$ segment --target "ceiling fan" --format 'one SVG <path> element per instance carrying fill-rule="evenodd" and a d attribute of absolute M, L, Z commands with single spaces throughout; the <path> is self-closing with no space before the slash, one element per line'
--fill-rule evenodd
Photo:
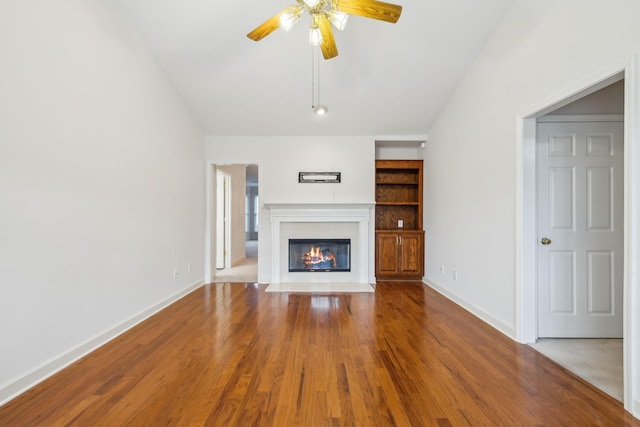
<path fill-rule="evenodd" d="M 259 41 L 280 27 L 287 31 L 291 29 L 300 18 L 303 11 L 307 11 L 311 18 L 311 26 L 309 38 L 310 44 L 321 47 L 324 59 L 330 59 L 339 55 L 330 23 L 334 25 L 338 30 L 344 29 L 349 14 L 395 23 L 398 21 L 402 10 L 402 6 L 387 3 L 375 0 L 296 0 L 298 4 L 289 6 L 260 25 L 246 36 L 253 40 Z"/>

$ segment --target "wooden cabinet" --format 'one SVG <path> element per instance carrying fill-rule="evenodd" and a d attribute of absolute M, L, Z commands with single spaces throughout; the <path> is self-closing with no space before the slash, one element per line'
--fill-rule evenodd
<path fill-rule="evenodd" d="M 423 198 L 422 182 L 423 178 L 423 160 L 376 160 L 376 205 L 375 209 L 376 251 L 376 278 L 381 279 L 421 279 L 424 269 L 424 232 L 422 228 Z"/>
<path fill-rule="evenodd" d="M 376 231 L 376 277 L 383 279 L 396 278 L 400 279 L 421 278 L 423 274 L 424 258 L 424 231 L 404 231 L 400 232 L 388 231 Z"/>

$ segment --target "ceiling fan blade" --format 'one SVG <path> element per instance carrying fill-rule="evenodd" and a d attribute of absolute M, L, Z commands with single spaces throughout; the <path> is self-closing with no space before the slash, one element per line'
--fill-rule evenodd
<path fill-rule="evenodd" d="M 289 9 L 285 9 L 280 12 L 274 16 L 270 18 L 263 23 L 247 34 L 247 37 L 255 41 L 259 41 L 270 34 L 274 31 L 280 27 L 280 15 Z"/>
<path fill-rule="evenodd" d="M 397 23 L 402 11 L 402 6 L 396 5 L 375 0 L 333 0 L 333 4 L 335 8 L 345 13 L 384 21 L 392 23 Z"/>
<path fill-rule="evenodd" d="M 327 60 L 337 56 L 338 52 L 333 33 L 330 22 L 326 16 L 322 15 L 323 16 L 319 16 L 317 22 L 321 32 L 323 41 L 321 45 L 321 49 L 323 54 L 324 59 Z"/>

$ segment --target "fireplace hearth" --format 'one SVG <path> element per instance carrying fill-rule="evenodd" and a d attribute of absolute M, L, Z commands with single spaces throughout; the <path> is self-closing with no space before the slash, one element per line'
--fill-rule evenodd
<path fill-rule="evenodd" d="M 289 239 L 289 272 L 347 272 L 351 271 L 351 243 L 350 239 L 337 239 L 314 238 L 310 239 Z"/>

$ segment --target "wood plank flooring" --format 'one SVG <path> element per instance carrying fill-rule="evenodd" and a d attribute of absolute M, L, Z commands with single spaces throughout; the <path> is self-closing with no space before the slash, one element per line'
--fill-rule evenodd
<path fill-rule="evenodd" d="M 588 384 L 530 348 L 515 343 L 421 283 L 379 284 L 375 294 L 346 294 L 324 295 L 264 293 L 265 286 L 250 284 L 214 284 L 204 286 L 98 350 L 0 408 L 0 426 L 532 426 L 640 425 L 639 421 L 624 411 L 621 403 Z"/>

